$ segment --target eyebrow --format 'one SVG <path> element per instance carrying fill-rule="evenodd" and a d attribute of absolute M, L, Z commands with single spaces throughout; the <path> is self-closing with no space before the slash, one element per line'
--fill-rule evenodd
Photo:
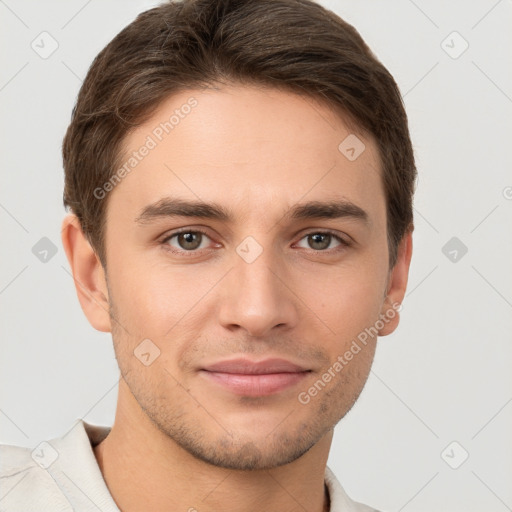
<path fill-rule="evenodd" d="M 233 223 L 234 217 L 231 212 L 221 205 L 214 203 L 208 203 L 201 201 L 191 201 L 178 198 L 165 197 L 152 204 L 145 206 L 134 222 L 141 225 L 148 224 L 159 219 L 173 217 L 188 217 L 210 219 Z M 289 220 L 325 219 L 350 218 L 359 221 L 369 227 L 371 223 L 368 213 L 360 207 L 349 201 L 341 199 L 328 201 L 312 201 L 296 205 L 290 208 L 282 218 Z"/>

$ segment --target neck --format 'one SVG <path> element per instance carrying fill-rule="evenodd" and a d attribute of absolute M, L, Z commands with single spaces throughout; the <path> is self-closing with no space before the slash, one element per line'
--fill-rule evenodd
<path fill-rule="evenodd" d="M 291 463 L 271 469 L 246 471 L 228 469 L 215 466 L 195 458 L 155 426 L 142 410 L 133 407 L 134 398 L 129 399 L 124 388 L 126 384 L 121 378 L 116 418 L 110 434 L 93 450 L 105 481 L 114 500 L 123 512 L 146 510 L 164 511 L 178 510 L 202 512 L 212 510 L 247 512 L 258 510 L 274 510 L 328 512 L 330 505 L 324 482 L 324 473 L 333 432 L 329 431 L 323 438 L 306 453 Z M 127 405 L 131 400 L 132 408 Z"/>

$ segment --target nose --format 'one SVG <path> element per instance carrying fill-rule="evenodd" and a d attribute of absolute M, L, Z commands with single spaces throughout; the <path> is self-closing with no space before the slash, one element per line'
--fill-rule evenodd
<path fill-rule="evenodd" d="M 298 310 L 298 300 L 293 293 L 293 285 L 284 265 L 280 265 L 276 258 L 271 254 L 272 250 L 265 250 L 255 261 L 249 262 L 235 254 L 233 259 L 234 267 L 228 274 L 222 284 L 222 289 L 220 294 L 219 321 L 222 326 L 229 330 L 244 329 L 248 335 L 254 337 L 263 337 L 269 334 L 275 328 L 286 330 L 296 326 L 299 317 Z"/>

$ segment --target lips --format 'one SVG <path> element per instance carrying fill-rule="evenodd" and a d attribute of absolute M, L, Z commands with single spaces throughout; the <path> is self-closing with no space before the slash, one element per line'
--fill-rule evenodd
<path fill-rule="evenodd" d="M 201 370 L 201 374 L 210 381 L 237 395 L 246 396 L 266 396 L 280 392 L 297 384 L 307 376 L 310 370 L 302 366 L 283 359 L 268 359 L 257 362 L 241 358 L 231 360 L 221 361 L 207 366 Z"/>
<path fill-rule="evenodd" d="M 287 373 L 294 373 L 308 371 L 307 369 L 284 359 L 269 359 L 257 362 L 254 362 L 247 359 L 240 358 L 238 359 L 218 362 L 203 368 L 207 371 L 237 374 L 260 375 L 264 374 Z"/>

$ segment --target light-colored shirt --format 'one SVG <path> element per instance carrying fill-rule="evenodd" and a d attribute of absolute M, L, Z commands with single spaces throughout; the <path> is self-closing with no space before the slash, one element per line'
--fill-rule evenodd
<path fill-rule="evenodd" d="M 33 449 L 10 445 L 0 445 L 0 512 L 120 512 L 106 484 L 94 454 L 93 447 L 100 443 L 110 432 L 111 427 L 92 425 L 79 418 L 74 426 L 63 436 L 40 443 Z M 350 499 L 331 470 L 326 466 L 325 481 L 330 496 L 330 512 L 376 512 L 375 510 Z"/>

